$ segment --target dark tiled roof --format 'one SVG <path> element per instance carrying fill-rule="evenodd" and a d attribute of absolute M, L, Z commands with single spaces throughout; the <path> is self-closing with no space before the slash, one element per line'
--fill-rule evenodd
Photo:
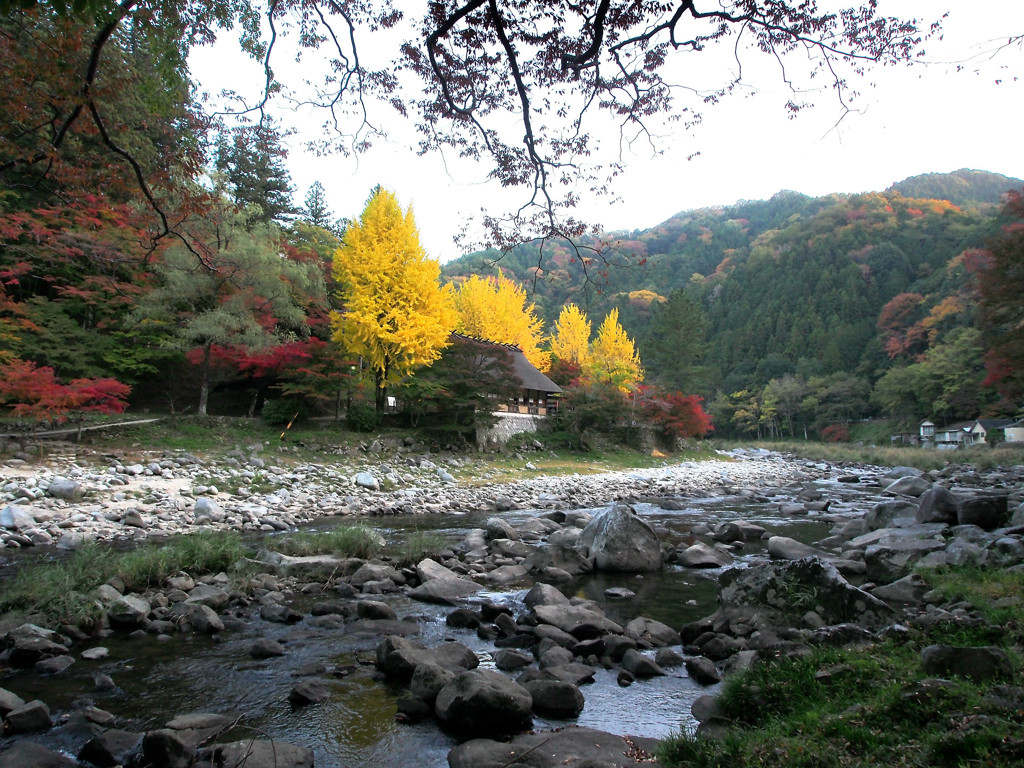
<path fill-rule="evenodd" d="M 550 393 L 559 393 L 563 390 L 545 375 L 531 363 L 527 359 L 519 346 L 512 344 L 496 342 L 456 333 L 452 333 L 450 337 L 468 340 L 501 348 L 508 352 L 512 360 L 514 372 L 521 382 L 524 389 Z"/>

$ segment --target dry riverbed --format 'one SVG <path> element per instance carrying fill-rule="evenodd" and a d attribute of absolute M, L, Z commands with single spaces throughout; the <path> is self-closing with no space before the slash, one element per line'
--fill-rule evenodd
<path fill-rule="evenodd" d="M 74 549 L 87 540 L 138 539 L 204 530 L 284 530 L 329 516 L 437 513 L 455 515 L 479 511 L 524 508 L 589 508 L 620 500 L 672 500 L 745 489 L 751 490 L 823 476 L 836 471 L 825 464 L 799 461 L 764 451 L 737 451 L 712 460 L 671 463 L 652 468 L 554 476 L 542 474 L 525 458 L 521 463 L 521 480 L 493 482 L 496 472 L 481 458 L 397 450 L 367 454 L 355 460 L 326 455 L 323 462 L 288 463 L 265 455 L 260 446 L 255 447 L 202 457 L 182 452 L 137 452 L 129 459 L 85 453 L 29 461 L 12 459 L 0 466 L 0 542 L 7 547 L 46 546 Z"/>

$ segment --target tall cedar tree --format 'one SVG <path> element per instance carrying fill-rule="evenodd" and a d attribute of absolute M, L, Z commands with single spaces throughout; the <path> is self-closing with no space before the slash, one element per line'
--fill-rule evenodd
<path fill-rule="evenodd" d="M 1002 227 L 1001 235 L 989 243 L 983 267 L 978 273 L 981 313 L 987 352 L 986 362 L 988 371 L 987 383 L 996 386 L 1013 408 L 1020 408 L 1024 397 L 1024 272 L 1024 190 L 1011 192 L 1001 214 L 1007 221 Z"/>
<path fill-rule="evenodd" d="M 411 208 L 403 212 L 394 194 L 378 187 L 374 191 L 359 219 L 347 228 L 343 245 L 334 255 L 334 272 L 340 287 L 340 300 L 345 308 L 333 315 L 334 339 L 349 353 L 363 358 L 373 373 L 375 385 L 375 402 L 378 413 L 383 413 L 389 384 L 398 381 L 417 367 L 432 363 L 446 346 L 457 319 L 452 286 L 439 283 L 440 264 L 428 257 L 421 245 Z"/>
<path fill-rule="evenodd" d="M 705 374 L 700 365 L 705 351 L 707 324 L 699 305 L 680 289 L 671 293 L 666 301 L 653 303 L 651 324 L 641 347 L 647 373 L 665 388 L 692 391 L 698 390 Z"/>
<path fill-rule="evenodd" d="M 523 288 L 499 272 L 498 276 L 485 278 L 475 275 L 459 285 L 455 295 L 455 306 L 458 313 L 457 331 L 470 337 L 517 345 L 530 362 L 541 371 L 546 371 L 551 366 L 550 353 L 539 348 L 543 338 L 543 321 L 537 316 L 535 303 L 527 303 L 527 296 Z"/>
<path fill-rule="evenodd" d="M 285 164 L 287 153 L 283 145 L 281 132 L 270 123 L 236 129 L 229 135 L 222 135 L 218 141 L 216 167 L 224 176 L 230 194 L 237 205 L 249 211 L 249 223 L 282 222 L 286 217 L 299 212 L 292 200 L 293 190 L 290 174 Z"/>

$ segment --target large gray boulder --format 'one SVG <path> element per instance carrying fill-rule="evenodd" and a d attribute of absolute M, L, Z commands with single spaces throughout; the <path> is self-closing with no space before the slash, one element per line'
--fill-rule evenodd
<path fill-rule="evenodd" d="M 435 703 L 435 712 L 437 719 L 451 729 L 464 733 L 482 735 L 500 735 L 516 733 L 528 728 L 531 723 L 532 697 L 528 690 L 496 671 L 485 669 L 474 669 L 460 674 L 450 683 L 444 686 L 437 695 Z"/>
<path fill-rule="evenodd" d="M 507 743 L 485 739 L 473 739 L 453 748 L 447 757 L 450 768 L 505 768 L 513 765 L 517 768 L 557 768 L 591 766 L 619 766 L 627 768 L 652 764 L 654 746 L 651 740 L 625 737 L 589 728 L 566 728 L 555 732 L 548 731 L 521 735 Z"/>
<path fill-rule="evenodd" d="M 998 495 L 979 496 L 962 500 L 957 511 L 957 520 L 960 525 L 974 525 L 989 531 L 1005 526 L 1010 521 L 1010 514 L 1008 508 L 1008 498 L 1005 493 Z"/>
<path fill-rule="evenodd" d="M 539 605 L 568 605 L 570 601 L 562 592 L 553 586 L 540 582 L 536 582 L 533 586 L 526 594 L 524 598 L 524 602 L 527 608 L 531 609 Z"/>
<path fill-rule="evenodd" d="M 922 495 L 933 486 L 931 481 L 921 476 L 916 477 L 908 475 L 896 480 L 883 489 L 889 493 L 917 497 Z"/>
<path fill-rule="evenodd" d="M 584 707 L 585 699 L 579 687 L 569 682 L 554 680 L 538 679 L 525 682 L 522 686 L 531 694 L 534 713 L 541 717 L 556 719 L 570 719 L 578 716 Z"/>
<path fill-rule="evenodd" d="M 151 606 L 149 602 L 140 596 L 133 594 L 121 596 L 108 607 L 107 614 L 112 625 L 129 628 L 141 626 L 146 620 L 151 610 Z"/>
<path fill-rule="evenodd" d="M 865 551 L 866 576 L 875 583 L 886 584 L 901 578 L 910 572 L 916 564 L 924 560 L 928 556 L 945 550 L 946 542 L 932 538 L 918 538 L 906 536 L 884 539 L 878 543 L 868 546 Z M 941 563 L 945 563 L 945 558 L 943 554 Z"/>
<path fill-rule="evenodd" d="M 81 484 L 76 481 L 69 478 L 59 476 L 53 478 L 47 487 L 47 494 L 51 497 L 71 502 L 76 502 L 81 500 L 84 494 L 84 489 Z"/>
<path fill-rule="evenodd" d="M 946 487 L 939 485 L 933 485 L 931 489 L 921 495 L 915 518 L 918 523 L 937 523 L 956 524 L 959 498 Z"/>
<path fill-rule="evenodd" d="M 624 572 L 648 572 L 660 570 L 662 566 L 660 541 L 652 526 L 638 516 L 632 508 L 625 504 L 613 504 L 595 516 L 585 527 L 579 538 L 578 546 L 592 559 L 596 570 Z"/>
<path fill-rule="evenodd" d="M 906 519 L 908 523 L 914 520 L 918 510 L 918 505 L 912 502 L 901 500 L 896 500 L 877 503 L 864 517 L 866 528 L 870 531 L 894 527 L 897 521 Z"/>
<path fill-rule="evenodd" d="M 816 558 L 807 558 L 794 561 L 770 561 L 743 569 L 734 569 L 723 575 L 720 593 L 720 611 L 730 618 L 744 620 L 757 616 L 778 626 L 800 626 L 809 610 L 817 613 L 826 624 L 854 623 L 867 627 L 880 627 L 891 621 L 895 614 L 887 604 L 849 583 L 832 564 Z"/>

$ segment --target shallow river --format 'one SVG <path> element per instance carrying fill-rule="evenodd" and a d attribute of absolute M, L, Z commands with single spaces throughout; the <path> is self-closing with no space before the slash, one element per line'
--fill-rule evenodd
<path fill-rule="evenodd" d="M 255 620 L 221 635 L 219 643 L 207 637 L 178 635 L 166 642 L 109 637 L 93 644 L 109 648 L 109 656 L 96 662 L 80 659 L 57 679 L 10 673 L 0 679 L 0 684 L 28 700 L 41 697 L 57 715 L 70 710 L 76 700 L 87 699 L 118 717 L 117 727 L 134 731 L 158 729 L 176 714 L 199 711 L 241 715 L 246 730 L 238 730 L 239 738 L 249 734 L 276 738 L 313 748 L 318 768 L 353 766 L 439 768 L 447 765 L 447 752 L 458 742 L 431 722 L 409 725 L 395 722 L 396 700 L 404 692 L 379 680 L 372 662 L 379 636 L 358 636 L 345 629 L 316 627 L 307 613 L 313 598 L 304 598 L 294 606 L 308 615 L 292 627 Z M 616 671 L 598 670 L 595 682 L 582 688 L 587 703 L 575 723 L 622 734 L 658 737 L 695 725 L 689 712 L 692 701 L 709 690 L 693 683 L 681 668 L 624 689 L 616 685 Z M 660 575 L 596 574 L 578 580 L 575 593 L 601 603 L 609 617 L 623 624 L 640 615 L 677 627 L 715 611 L 718 572 L 668 567 Z M 670 511 L 642 504 L 636 510 L 658 529 L 663 539 L 675 543 L 685 540 L 693 525 L 747 518 L 772 532 L 810 543 L 827 535 L 829 524 L 809 518 L 773 517 L 771 504 L 751 504 L 735 498 L 700 499 L 684 510 Z M 477 652 L 483 666 L 492 666 L 493 645 L 479 640 L 473 630 L 450 630 L 443 619 L 450 610 L 391 595 L 387 600 L 401 616 L 418 616 L 421 632 L 417 639 L 429 645 L 454 638 Z M 408 529 L 436 529 L 457 540 L 491 515 L 418 517 L 368 518 L 389 540 L 399 541 Z M 327 669 L 318 676 L 329 681 L 333 696 L 325 703 L 294 709 L 287 701 L 292 685 L 317 664 Z M 284 641 L 287 652 L 283 657 L 256 661 L 247 653 L 255 639 L 262 636 Z M 55 748 L 76 749 L 82 741 L 57 730 L 31 737 Z M 482 598 L 509 604 L 519 613 L 525 588 L 480 594 Z M 629 600 L 608 600 L 603 593 L 608 587 L 627 587 L 637 595 Z M 92 678 L 97 674 L 110 675 L 116 688 L 98 692 Z M 759 542 L 745 546 L 736 564 L 764 551 Z M 513 525 L 536 512 L 522 510 L 503 514 Z M 333 517 L 317 529 L 352 521 Z M 565 725 L 536 719 L 537 728 Z"/>

